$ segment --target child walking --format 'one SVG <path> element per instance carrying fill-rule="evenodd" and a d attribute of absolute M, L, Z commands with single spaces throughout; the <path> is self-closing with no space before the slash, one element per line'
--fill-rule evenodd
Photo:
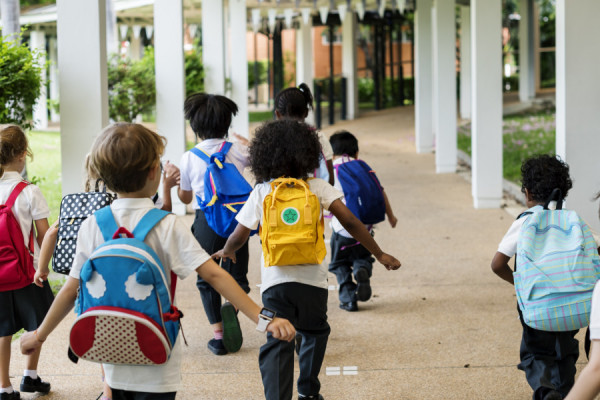
<path fill-rule="evenodd" d="M 188 97 L 184 104 L 185 118 L 189 120 L 191 128 L 201 142 L 196 145 L 197 149 L 209 155 L 217 153 L 228 143 L 226 139 L 232 118 L 238 111 L 237 105 L 227 97 L 202 93 L 197 93 Z M 190 150 L 182 155 L 180 166 L 180 183 L 178 194 L 181 201 L 186 204 L 193 202 L 195 217 L 192 227 L 193 234 L 204 250 L 211 254 L 222 248 L 227 238 L 219 235 L 209 226 L 207 219 L 197 200 L 205 200 L 204 176 L 207 169 L 207 163 Z M 216 355 L 222 355 L 238 350 L 241 343 L 242 337 L 235 311 L 228 302 L 224 304 L 222 314 L 221 295 L 206 281 L 198 275 L 196 286 L 199 291 L 206 315 L 213 329 L 214 337 L 208 341 L 207 348 Z M 222 268 L 229 273 L 247 294 L 250 290 L 247 277 L 248 267 L 248 245 L 247 240 L 236 253 L 236 261 L 226 260 L 219 260 Z M 234 165 L 241 174 L 248 164 L 248 156 L 247 147 L 238 143 L 231 143 L 231 147 L 225 157 L 225 161 Z M 234 343 L 229 349 L 225 348 L 228 343 Z M 224 332 L 224 317 L 227 327 Z"/>
<path fill-rule="evenodd" d="M 331 220 L 332 234 L 330 243 L 331 247 L 331 261 L 329 265 L 329 271 L 336 275 L 339 286 L 339 308 L 351 312 L 358 310 L 357 301 L 368 301 L 372 293 L 370 282 L 374 259 L 371 254 L 362 244 L 357 242 L 344 228 L 338 219 L 334 215 Z M 357 138 L 351 133 L 347 131 L 338 131 L 329 138 L 333 152 L 333 163 L 335 174 L 335 182 L 334 187 L 343 192 L 342 184 L 338 178 L 337 167 L 346 162 L 358 159 L 359 148 Z M 385 191 L 381 188 L 385 203 L 385 213 L 392 228 L 396 227 L 397 221 Z M 365 225 L 367 229 L 373 236 L 373 225 Z M 353 275 L 356 282 L 353 281 Z"/>
<path fill-rule="evenodd" d="M 239 223 L 222 250 L 212 257 L 235 259 L 237 249 L 244 245 L 251 231 L 259 226 L 265 229 L 263 200 L 272 193 L 271 181 L 281 177 L 296 178 L 304 181 L 317 198 L 320 206 L 317 215 L 327 209 L 337 217 L 344 228 L 358 240 L 390 271 L 400 268 L 399 261 L 381 250 L 364 226 L 345 206 L 341 200 L 343 194 L 322 179 L 308 179 L 309 174 L 318 166 L 320 154 L 319 138 L 310 126 L 295 120 L 285 119 L 264 124 L 257 131 L 249 149 L 251 169 L 258 182 L 245 205 L 236 217 Z M 293 251 L 289 253 L 282 251 L 281 265 L 267 265 L 265 259 L 274 255 L 264 251 L 261 260 L 261 292 L 263 303 L 271 316 L 276 315 L 290 320 L 302 338 L 299 350 L 300 375 L 298 381 L 299 399 L 322 399 L 318 375 L 323 361 L 330 329 L 327 319 L 327 300 L 328 294 L 327 269 L 322 263 L 288 265 L 292 256 L 296 258 Z M 259 365 L 262 376 L 266 400 L 285 400 L 293 398 L 294 344 L 281 342 L 268 334 L 267 343 L 260 348 Z M 298 219 L 298 211 L 289 206 L 280 215 L 274 212 L 275 218 L 280 217 L 285 224 L 294 224 L 301 220 L 306 224 L 306 216 Z M 317 239 L 323 235 L 316 227 Z"/>
<path fill-rule="evenodd" d="M 16 189 L 23 180 L 20 173 L 25 167 L 26 156 L 31 156 L 26 136 L 22 129 L 16 125 L 0 126 L 0 205 L 12 205 L 11 210 L 18 223 L 22 236 L 13 238 L 24 242 L 24 248 L 33 253 L 32 264 L 36 268 L 41 244 L 48 227 L 49 208 L 39 188 L 31 184 L 27 184 L 18 195 Z M 47 281 L 40 287 L 33 284 L 33 276 L 31 280 L 19 288 L 0 291 L 0 400 L 20 399 L 20 393 L 13 389 L 9 376 L 12 336 L 20 330 L 35 331 L 41 323 L 53 300 L 53 295 Z M 49 393 L 51 385 L 42 380 L 36 372 L 41 349 L 41 342 L 39 347 L 27 357 L 26 367 L 20 386 L 20 392 L 36 392 Z M 18 267 L 6 257 L 6 248 L 0 260 L 0 286 L 9 285 L 8 279 L 12 277 Z M 7 235 L 7 227 L 3 225 L 1 235 Z M 34 239 L 30 244 L 30 237 Z"/>
<path fill-rule="evenodd" d="M 576 362 L 579 356 L 578 342 L 574 337 L 578 331 L 551 332 L 535 329 L 527 325 L 524 321 L 522 313 L 519 308 L 519 315 L 523 329 L 520 350 L 520 363 L 517 367 L 525 372 L 527 381 L 533 390 L 533 400 L 549 400 L 562 399 L 569 391 L 573 385 L 576 371 Z M 500 243 L 491 265 L 493 272 L 509 283 L 514 284 L 513 272 L 508 265 L 509 260 L 517 254 L 517 243 L 521 229 L 533 212 L 540 211 L 555 189 L 560 189 L 564 199 L 572 186 L 568 165 L 556 157 L 547 155 L 542 155 L 526 160 L 521 167 L 522 177 L 522 190 L 525 195 L 528 214 L 522 216 L 513 223 Z M 519 260 L 515 260 L 515 270 L 519 270 Z"/>
<path fill-rule="evenodd" d="M 117 224 L 131 231 L 154 205 L 150 198 L 156 192 L 160 182 L 160 158 L 165 146 L 165 138 L 138 124 L 119 123 L 110 126 L 96 139 L 91 152 L 91 162 L 109 190 L 116 192 L 118 198 L 109 206 Z M 181 279 L 195 272 L 233 302 L 251 320 L 258 322 L 261 308 L 248 297 L 227 272 L 218 267 L 176 216 L 170 214 L 161 220 L 146 236 L 145 243 L 155 251 L 166 270 L 166 277 L 172 271 Z M 125 365 L 103 364 L 107 382 L 112 390 L 113 399 L 159 399 L 163 400 L 174 399 L 180 386 L 182 350 L 180 337 L 176 342 L 167 363 L 157 365 Z M 96 217 L 92 216 L 84 221 L 79 232 L 76 254 L 70 275 L 36 333 L 25 334 L 21 340 L 21 349 L 24 354 L 35 352 L 72 308 L 77 297 L 81 268 L 92 252 L 104 242 Z M 275 337 L 285 340 L 292 340 L 295 335 L 294 327 L 285 319 L 274 319 L 264 328 Z M 123 159 L 127 159 L 126 169 L 123 166 Z"/>

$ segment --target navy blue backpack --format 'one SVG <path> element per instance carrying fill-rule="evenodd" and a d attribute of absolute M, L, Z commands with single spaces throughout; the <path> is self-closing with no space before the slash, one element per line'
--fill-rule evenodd
<path fill-rule="evenodd" d="M 346 205 L 355 216 L 362 222 L 367 225 L 372 225 L 384 221 L 386 208 L 382 188 L 379 181 L 374 172 L 364 161 L 343 156 L 347 161 L 335 166 L 337 177 L 343 189 Z"/>
<path fill-rule="evenodd" d="M 218 152 L 211 155 L 196 147 L 192 148 L 191 152 L 207 163 L 207 167 L 204 178 L 204 200 L 196 196 L 200 208 L 204 213 L 208 224 L 220 237 L 228 237 L 234 230 L 237 225 L 235 216 L 247 200 L 252 190 L 251 186 L 239 172 L 234 164 L 225 162 L 226 155 L 232 146 L 232 142 L 225 142 Z"/>

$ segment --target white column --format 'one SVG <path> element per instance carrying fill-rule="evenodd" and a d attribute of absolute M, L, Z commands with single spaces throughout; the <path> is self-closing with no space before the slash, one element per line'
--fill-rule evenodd
<path fill-rule="evenodd" d="M 84 2 L 77 0 L 57 0 L 58 60 L 61 70 L 59 81 L 61 100 L 60 106 L 61 122 L 62 193 L 66 194 L 81 191 L 84 174 L 83 168 L 85 157 L 90 149 L 94 139 L 108 123 L 107 63 L 106 54 L 106 19 L 105 0 L 91 0 Z"/>
<path fill-rule="evenodd" d="M 357 33 L 357 15 L 353 12 L 347 12 L 342 25 L 342 72 L 347 81 L 347 120 L 354 120 L 358 115 L 359 108 L 358 101 L 358 82 L 357 59 L 357 45 L 356 41 Z"/>
<path fill-rule="evenodd" d="M 433 151 L 434 142 L 433 123 L 432 115 L 433 111 L 433 104 L 432 97 L 433 91 L 432 80 L 433 76 L 432 65 L 432 57 L 433 53 L 432 42 L 432 0 L 416 0 L 416 9 L 414 18 L 415 34 L 415 133 L 416 149 L 417 153 L 429 153 Z"/>
<path fill-rule="evenodd" d="M 434 129 L 436 136 L 436 173 L 452 173 L 456 171 L 457 161 L 457 133 L 456 129 L 457 115 L 456 80 L 455 0 L 434 0 L 435 11 L 433 24 L 436 28 L 434 35 L 434 52 L 433 73 L 435 77 L 434 84 L 434 100 L 433 105 L 435 118 Z"/>
<path fill-rule="evenodd" d="M 53 37 L 49 39 L 49 59 L 50 63 L 49 68 L 49 93 L 50 99 L 53 103 L 58 104 L 59 98 L 59 88 L 58 65 L 57 42 L 56 38 Z M 53 105 L 50 109 L 50 118 L 52 122 L 60 122 L 60 115 Z"/>
<path fill-rule="evenodd" d="M 185 149 L 185 123 L 183 115 L 183 106 L 185 94 L 185 83 L 183 41 L 183 0 L 154 0 L 154 35 L 155 57 L 156 93 L 156 124 L 158 133 L 168 138 L 168 144 L 163 158 L 173 163 L 178 164 Z M 177 189 L 173 188 L 172 196 L 174 213 L 185 214 L 185 205 L 181 203 L 176 193 Z"/>
<path fill-rule="evenodd" d="M 309 18 L 309 21 L 305 23 L 302 17 L 299 20 L 299 28 L 296 32 L 296 86 L 297 86 L 304 82 L 312 91 L 314 86 L 313 40 L 312 31 L 312 18 Z M 306 122 L 310 124 L 314 124 L 314 114 L 311 110 L 307 118 L 306 117 Z"/>
<path fill-rule="evenodd" d="M 597 128 L 600 124 L 600 114 L 597 109 L 600 102 L 600 84 L 597 67 L 600 63 L 600 53 L 593 50 L 598 48 L 597 38 L 600 37 L 600 27 L 596 19 L 600 12 L 600 3 L 596 0 L 557 0 L 556 5 L 556 151 L 570 166 L 570 174 L 575 184 L 567 196 L 567 208 L 576 210 L 597 232 L 600 227 L 598 220 L 598 202 L 591 200 L 600 189 L 600 159 L 597 152 L 600 147 L 600 136 Z"/>
<path fill-rule="evenodd" d="M 224 0 L 202 0 L 202 36 L 205 91 L 211 94 L 225 94 L 225 51 L 224 4 Z M 241 44 L 245 47 L 245 39 Z"/>
<path fill-rule="evenodd" d="M 461 28 L 460 39 L 460 101 L 459 106 L 461 119 L 471 119 L 471 31 L 470 8 L 469 6 L 460 6 L 460 13 Z"/>
<path fill-rule="evenodd" d="M 519 97 L 521 102 L 527 102 L 535 97 L 535 84 L 534 61 L 534 27 L 533 18 L 534 14 L 533 5 L 533 0 L 520 0 L 519 9 L 521 18 L 519 22 Z"/>
<path fill-rule="evenodd" d="M 46 67 L 46 37 L 45 32 L 38 30 L 30 31 L 30 48 L 37 51 L 39 55 L 38 58 L 38 62 L 41 68 L 41 82 L 40 95 L 37 100 L 33 110 L 33 120 L 35 129 L 47 129 L 48 125 L 48 113 L 46 83 L 47 78 Z"/>
<path fill-rule="evenodd" d="M 141 43 L 141 36 L 138 35 L 137 38 L 133 33 L 130 39 L 129 55 L 132 60 L 139 60 L 142 58 L 143 54 L 143 49 Z"/>
<path fill-rule="evenodd" d="M 246 137 L 249 137 L 249 119 L 248 96 L 248 59 L 246 46 L 247 22 L 247 13 L 246 0 L 229 0 L 229 24 L 230 36 L 229 34 L 231 57 L 231 83 L 232 93 L 231 97 L 238 107 L 238 114 L 233 118 L 231 131 Z"/>
<path fill-rule="evenodd" d="M 502 149 L 502 68 L 501 1 L 471 0 L 472 46 L 472 157 L 472 192 L 475 208 L 495 208 L 500 207 L 502 196 L 502 166 L 503 160 Z"/>

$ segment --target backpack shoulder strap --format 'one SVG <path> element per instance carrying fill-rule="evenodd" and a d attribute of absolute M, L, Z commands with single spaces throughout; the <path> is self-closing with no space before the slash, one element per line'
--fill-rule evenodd
<path fill-rule="evenodd" d="M 207 154 L 207 153 L 200 149 L 196 147 L 193 147 L 190 151 L 197 156 L 207 163 L 209 163 L 210 159 L 210 155 Z"/>
<path fill-rule="evenodd" d="M 165 217 L 170 214 L 169 212 L 155 208 L 153 208 L 145 214 L 135 227 L 132 233 L 135 238 L 143 241 L 149 232 Z"/>
<path fill-rule="evenodd" d="M 223 157 L 228 153 L 232 146 L 232 142 L 225 141 L 222 146 L 218 153 L 220 153 L 224 156 Z"/>
<path fill-rule="evenodd" d="M 518 215 L 516 219 L 518 220 L 519 219 L 527 215 L 533 214 L 533 212 L 531 211 L 526 211 Z"/>
<path fill-rule="evenodd" d="M 101 232 L 105 242 L 112 239 L 114 234 L 119 228 L 114 217 L 110 206 L 106 206 L 94 212 L 97 224 Z"/>
<path fill-rule="evenodd" d="M 15 187 L 11 193 L 5 204 L 5 205 L 7 209 L 11 209 L 13 207 L 16 200 L 19 195 L 29 183 L 26 181 L 20 181 Z"/>

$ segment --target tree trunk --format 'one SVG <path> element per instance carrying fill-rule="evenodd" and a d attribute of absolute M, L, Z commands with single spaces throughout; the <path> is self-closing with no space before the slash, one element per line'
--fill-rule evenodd
<path fill-rule="evenodd" d="M 2 20 L 2 36 L 4 41 L 11 41 L 15 40 L 20 41 L 19 32 L 20 34 L 20 9 L 19 0 L 0 0 L 0 12 Z"/>

